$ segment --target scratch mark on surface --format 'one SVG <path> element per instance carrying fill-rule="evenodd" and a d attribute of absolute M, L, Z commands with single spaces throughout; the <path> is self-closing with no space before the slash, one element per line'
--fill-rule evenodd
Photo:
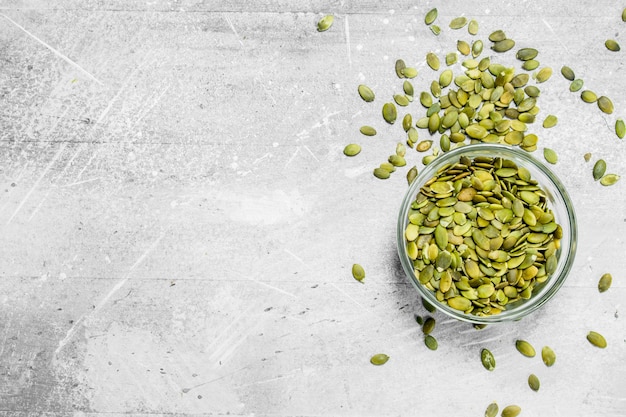
<path fill-rule="evenodd" d="M 249 305 L 246 309 L 242 311 L 215 337 L 214 341 L 207 346 L 206 350 L 212 350 L 215 345 L 218 341 L 222 341 L 222 345 L 225 339 L 228 332 L 236 323 L 240 321 L 242 317 L 247 317 L 254 306 L 255 305 Z"/>
<path fill-rule="evenodd" d="M 76 181 L 78 181 L 86 169 L 87 169 L 94 159 L 97 153 L 100 148 L 97 148 L 96 150 L 89 159 L 85 165 L 82 169 L 78 174 L 76 178 Z"/>
<path fill-rule="evenodd" d="M 311 155 L 317 162 L 321 162 L 320 161 L 310 149 L 308 146 L 304 145 L 303 146 Z"/>
<path fill-rule="evenodd" d="M 299 152 L 300 148 L 299 146 L 298 146 L 293 154 L 290 158 L 286 163 L 284 166 L 285 169 L 288 165 L 290 165 L 293 160 Z"/>
<path fill-rule="evenodd" d="M 350 36 L 349 27 L 348 16 L 345 16 L 344 25 L 346 39 L 347 51 L 347 55 L 350 69 L 352 67 L 351 53 Z"/>
<path fill-rule="evenodd" d="M 2 16 L 35 40 L 47 48 L 59 57 L 85 74 L 91 79 L 101 85 L 103 85 L 103 83 L 75 62 L 39 38 L 18 23 L 13 20 L 6 15 L 0 12 L 1 17 Z"/>
<path fill-rule="evenodd" d="M 292 252 L 287 249 L 283 249 L 284 251 L 285 252 L 301 263 L 301 264 L 306 265 L 304 261 L 299 257 Z"/>
<path fill-rule="evenodd" d="M 46 193 L 46 194 L 39 203 L 33 211 L 31 215 L 28 219 L 28 222 L 30 222 L 34 217 L 43 205 L 47 198 L 50 192 L 50 188 Z"/>
<path fill-rule="evenodd" d="M 234 26 L 232 22 L 228 16 L 224 16 L 225 19 L 229 25 L 231 29 L 237 38 L 237 39 L 242 46 L 244 45 L 242 41 L 239 36 L 239 35 Z"/>
<path fill-rule="evenodd" d="M 262 281 L 258 280 L 251 276 L 247 276 L 247 278 L 261 285 L 273 290 L 284 294 L 297 299 L 298 297 L 296 295 L 281 289 L 273 286 Z"/>
<path fill-rule="evenodd" d="M 25 203 L 42 180 L 47 174 L 58 159 L 64 150 L 68 142 L 63 142 L 60 146 L 57 152 L 52 159 L 48 164 L 40 176 L 33 185 L 19 204 L 15 211 L 8 220 L 6 224 L 9 225 L 22 208 Z"/>
<path fill-rule="evenodd" d="M 98 177 L 90 179 L 75 182 L 63 185 L 63 187 L 70 187 L 86 183 L 100 180 L 101 178 L 102 177 Z"/>
<path fill-rule="evenodd" d="M 544 19 L 542 19 L 543 24 L 548 28 L 553 35 L 556 35 L 556 33 L 550 24 Z M 569 52 L 569 49 L 565 43 L 563 43 L 559 37 L 556 37 L 557 42 L 567 51 Z"/>
<path fill-rule="evenodd" d="M 365 306 L 360 303 L 350 295 L 346 292 L 333 283 L 329 284 L 332 286 L 338 291 L 344 295 L 353 302 L 360 307 L 365 310 L 368 310 Z"/>
<path fill-rule="evenodd" d="M 291 378 L 297 375 L 302 373 L 303 369 L 301 368 L 296 368 L 288 373 L 276 376 L 276 377 L 266 379 L 252 382 L 247 384 L 239 385 L 240 388 L 255 385 L 263 384 L 283 379 L 287 378 Z"/>
<path fill-rule="evenodd" d="M 71 339 L 78 328 L 83 322 L 91 316 L 99 312 L 106 304 L 112 296 L 124 286 L 129 279 L 132 273 L 146 258 L 156 247 L 164 236 L 162 233 L 143 253 L 129 269 L 126 275 L 119 281 L 113 287 L 101 300 L 90 313 L 83 314 L 78 320 L 77 319 L 67 332 L 65 337 L 60 341 L 54 352 L 53 359 L 57 356 L 60 351 L 64 348 Z"/>
<path fill-rule="evenodd" d="M 190 387 L 188 388 L 183 388 L 182 391 L 183 393 L 187 393 L 193 389 L 210 384 L 217 381 L 221 380 L 245 369 L 249 368 L 249 366 L 244 366 L 229 373 L 219 377 L 210 380 Z"/>
<path fill-rule="evenodd" d="M 253 161 L 253 165 L 255 165 L 262 161 L 263 160 L 269 157 L 271 157 L 271 154 L 269 153 L 265 153 L 265 154 L 258 158 Z"/>
<path fill-rule="evenodd" d="M 150 112 L 161 100 L 165 93 L 169 90 L 170 86 L 169 84 L 158 96 L 150 106 L 150 107 L 145 110 L 134 122 L 132 126 L 134 126 L 133 127 L 143 119 L 146 115 L 150 113 Z"/>

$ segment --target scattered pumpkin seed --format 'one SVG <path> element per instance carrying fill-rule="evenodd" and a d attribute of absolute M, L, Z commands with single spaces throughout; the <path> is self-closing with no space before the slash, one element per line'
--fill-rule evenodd
<path fill-rule="evenodd" d="M 584 156 L 585 161 L 588 162 L 589 162 L 589 161 L 591 158 L 592 154 L 590 153 L 585 153 Z"/>
<path fill-rule="evenodd" d="M 496 402 L 491 402 L 493 403 L 489 404 L 485 411 L 485 417 L 496 417 L 499 410 L 499 408 Z"/>
<path fill-rule="evenodd" d="M 606 162 L 602 159 L 598 159 L 600 160 L 597 160 L 593 167 L 593 177 L 595 181 L 597 181 L 601 179 L 604 175 L 606 170 Z"/>
<path fill-rule="evenodd" d="M 626 22 L 626 7 L 622 12 L 622 21 L 625 22 Z"/>
<path fill-rule="evenodd" d="M 373 91 L 367 86 L 362 84 L 358 86 L 358 92 L 360 96 L 363 100 L 367 102 L 371 102 L 375 99 L 375 95 Z"/>
<path fill-rule="evenodd" d="M 530 374 L 528 378 L 528 384 L 530 388 L 534 391 L 538 391 L 540 387 L 540 382 L 538 377 L 534 374 Z"/>
<path fill-rule="evenodd" d="M 334 16 L 332 15 L 327 15 L 319 20 L 317 24 L 317 29 L 319 32 L 323 32 L 329 29 L 332 25 L 334 21 Z"/>
<path fill-rule="evenodd" d="M 405 107 L 409 105 L 409 101 L 406 95 L 398 94 L 397 94 L 393 96 L 395 102 L 400 106 Z"/>
<path fill-rule="evenodd" d="M 548 67 L 544 67 L 537 73 L 536 80 L 538 83 L 542 83 L 546 81 L 551 77 L 552 73 L 552 68 Z"/>
<path fill-rule="evenodd" d="M 428 317 L 424 322 L 422 329 L 423 333 L 426 335 L 428 335 L 434 330 L 436 323 L 435 319 L 431 317 Z"/>
<path fill-rule="evenodd" d="M 475 35 L 477 34 L 479 29 L 479 25 L 477 21 L 475 19 L 471 19 L 468 25 L 468 31 L 471 35 Z"/>
<path fill-rule="evenodd" d="M 618 118 L 615 123 L 615 131 L 618 138 L 623 139 L 626 134 L 626 125 L 623 119 L 619 118 Z"/>
<path fill-rule="evenodd" d="M 587 336 L 587 340 L 593 345 L 599 348 L 605 348 L 607 347 L 607 343 L 605 338 L 600 334 L 594 331 L 590 331 Z"/>
<path fill-rule="evenodd" d="M 361 149 L 360 145 L 356 144 L 349 144 L 347 145 L 346 145 L 343 151 L 343 153 L 347 156 L 351 157 L 355 156 L 360 153 Z"/>
<path fill-rule="evenodd" d="M 437 350 L 438 346 L 438 343 L 436 339 L 431 335 L 426 335 L 424 341 L 425 345 L 431 350 Z"/>
<path fill-rule="evenodd" d="M 557 124 L 558 120 L 557 116 L 552 115 L 548 115 L 544 120 L 543 125 L 544 128 L 549 128 L 553 127 Z"/>
<path fill-rule="evenodd" d="M 515 46 L 515 44 L 514 40 L 510 39 L 504 39 L 494 43 L 491 48 L 493 51 L 498 52 L 505 52 L 511 49 Z"/>
<path fill-rule="evenodd" d="M 493 42 L 497 42 L 506 39 L 506 33 L 501 30 L 496 30 L 489 35 L 488 39 Z"/>
<path fill-rule="evenodd" d="M 401 59 L 397 59 L 395 63 L 395 69 L 396 73 L 399 78 L 405 78 L 403 71 L 406 67 L 406 66 L 405 62 Z"/>
<path fill-rule="evenodd" d="M 614 109 L 613 103 L 612 102 L 608 97 L 604 96 L 600 96 L 597 101 L 597 104 L 601 111 L 607 114 L 609 114 L 613 113 Z"/>
<path fill-rule="evenodd" d="M 441 30 L 441 28 L 437 25 L 431 25 L 430 28 L 433 34 L 437 35 L 438 36 L 440 34 Z"/>
<path fill-rule="evenodd" d="M 605 41 L 605 45 L 608 50 L 616 52 L 621 50 L 619 49 L 621 49 L 619 44 L 614 40 L 612 39 L 610 39 Z"/>
<path fill-rule="evenodd" d="M 373 170 L 373 175 L 378 178 L 381 179 L 387 179 L 390 177 L 390 173 L 389 171 L 379 167 Z"/>
<path fill-rule="evenodd" d="M 418 74 L 418 72 L 416 68 L 410 67 L 404 67 L 406 68 L 402 69 L 402 75 L 406 78 L 412 79 L 416 77 Z"/>
<path fill-rule="evenodd" d="M 523 355 L 529 357 L 534 357 L 536 353 L 534 348 L 531 344 L 524 340 L 517 340 L 516 343 L 516 349 Z"/>
<path fill-rule="evenodd" d="M 407 173 L 407 179 L 408 185 L 411 185 L 413 181 L 414 181 L 418 174 L 418 171 L 416 166 L 413 166 Z"/>
<path fill-rule="evenodd" d="M 463 27 L 467 24 L 467 18 L 462 16 L 452 19 L 452 20 L 448 26 L 452 29 L 459 29 Z"/>
<path fill-rule="evenodd" d="M 445 61 L 447 66 L 450 66 L 456 63 L 458 58 L 457 54 L 456 52 L 452 52 L 447 54 L 446 53 Z M 443 84 L 442 87 L 444 87 Z"/>
<path fill-rule="evenodd" d="M 516 405 L 509 405 L 503 409 L 501 413 L 501 417 L 517 417 L 521 412 L 521 407 L 520 407 Z"/>
<path fill-rule="evenodd" d="M 546 346 L 544 346 L 541 353 L 543 362 L 546 366 L 550 367 L 554 364 L 556 360 L 556 356 L 554 352 L 550 347 Z"/>
<path fill-rule="evenodd" d="M 471 52 L 471 48 L 469 43 L 465 41 L 461 40 L 457 40 L 457 50 L 462 54 L 466 56 L 470 54 Z"/>
<path fill-rule="evenodd" d="M 353 264 L 352 269 L 352 274 L 355 280 L 361 282 L 364 280 L 365 276 L 365 272 L 363 267 L 359 264 Z"/>
<path fill-rule="evenodd" d="M 496 363 L 493 355 L 489 350 L 485 348 L 481 350 L 481 360 L 483 367 L 489 371 L 493 371 L 495 368 Z"/>
<path fill-rule="evenodd" d="M 533 59 L 538 55 L 538 51 L 536 49 L 532 48 L 523 48 L 517 51 L 516 55 L 517 59 L 524 61 L 527 61 Z"/>
<path fill-rule="evenodd" d="M 597 101 L 598 100 L 597 96 L 593 91 L 589 90 L 584 90 L 581 94 L 581 98 L 584 102 L 588 103 L 592 103 Z"/>
<path fill-rule="evenodd" d="M 483 42 L 479 40 L 476 40 L 472 45 L 472 55 L 473 57 L 477 57 L 482 53 L 483 49 Z"/>
<path fill-rule="evenodd" d="M 563 66 L 561 69 L 561 73 L 563 76 L 565 78 L 570 81 L 574 81 L 575 79 L 575 74 L 573 70 L 569 67 L 567 66 Z"/>
<path fill-rule="evenodd" d="M 545 160 L 551 164 L 556 164 L 558 160 L 558 156 L 556 152 L 553 150 L 549 148 L 544 148 L 543 152 Z"/>
<path fill-rule="evenodd" d="M 365 125 L 360 128 L 360 132 L 364 135 L 369 136 L 374 136 L 378 133 L 377 132 L 375 128 L 370 126 Z"/>
<path fill-rule="evenodd" d="M 433 8 L 426 13 L 425 18 L 425 24 L 428 25 L 432 24 L 436 19 L 438 16 L 438 12 L 437 8 Z"/>
<path fill-rule="evenodd" d="M 616 174 L 605 174 L 600 180 L 601 185 L 605 186 L 609 186 L 613 185 L 620 180 L 620 176 Z"/>
<path fill-rule="evenodd" d="M 416 321 L 420 326 L 423 325 L 424 321 L 422 316 L 418 315 L 415 316 Z"/>
<path fill-rule="evenodd" d="M 579 91 L 582 87 L 584 83 L 585 82 L 581 79 L 575 79 L 575 80 L 571 82 L 569 89 L 571 92 L 575 92 Z"/>
<path fill-rule="evenodd" d="M 429 52 L 426 57 L 427 63 L 433 70 L 437 71 L 440 67 L 440 63 L 439 59 L 435 53 Z"/>
<path fill-rule="evenodd" d="M 610 273 L 606 273 L 601 276 L 601 277 L 598 283 L 598 289 L 601 293 L 606 291 L 610 288 L 612 281 L 612 276 Z"/>
<path fill-rule="evenodd" d="M 397 116 L 397 112 L 396 107 L 394 103 L 389 102 L 384 104 L 382 110 L 382 114 L 384 119 L 387 123 L 392 124 L 396 121 Z"/>
<path fill-rule="evenodd" d="M 532 71 L 538 68 L 540 64 L 540 62 L 536 60 L 532 59 L 531 60 L 525 61 L 524 62 L 523 61 L 522 68 L 527 71 Z"/>
<path fill-rule="evenodd" d="M 391 358 L 389 356 L 385 354 L 380 353 L 374 355 L 370 358 L 370 362 L 374 365 L 378 366 L 383 365 Z"/>
<path fill-rule="evenodd" d="M 422 304 L 425 309 L 430 312 L 433 313 L 436 311 L 435 307 L 431 304 L 424 298 L 422 298 Z"/>

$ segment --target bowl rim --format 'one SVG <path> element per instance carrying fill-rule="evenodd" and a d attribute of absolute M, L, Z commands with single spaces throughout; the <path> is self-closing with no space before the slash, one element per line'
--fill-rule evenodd
<path fill-rule="evenodd" d="M 514 148 L 509 145 L 480 143 L 458 147 L 439 156 L 424 168 L 411 184 L 405 194 L 400 207 L 397 225 L 397 250 L 403 270 L 421 297 L 440 311 L 451 317 L 459 320 L 476 324 L 487 324 L 519 320 L 537 310 L 555 296 L 564 282 L 572 268 L 576 252 L 577 242 L 577 226 L 574 205 L 565 187 L 556 175 L 543 163 L 532 156 L 529 152 Z M 406 240 L 403 235 L 408 219 L 408 214 L 410 207 L 423 183 L 432 177 L 438 168 L 447 162 L 459 158 L 463 155 L 480 156 L 494 153 L 498 156 L 507 157 L 522 161 L 525 166 L 530 165 L 547 178 L 557 192 L 553 198 L 565 207 L 566 214 L 565 219 L 558 219 L 564 231 L 564 239 L 560 243 L 567 243 L 567 247 L 562 246 L 559 250 L 559 260 L 557 270 L 546 282 L 542 287 L 541 291 L 510 310 L 505 310 L 500 314 L 488 316 L 478 316 L 453 309 L 437 300 L 434 293 L 423 286 L 417 279 L 413 270 L 413 264 L 406 254 Z M 545 190 L 545 182 L 540 182 L 540 186 Z M 554 200 L 550 207 L 555 211 Z M 567 221 L 567 227 L 563 224 Z"/>

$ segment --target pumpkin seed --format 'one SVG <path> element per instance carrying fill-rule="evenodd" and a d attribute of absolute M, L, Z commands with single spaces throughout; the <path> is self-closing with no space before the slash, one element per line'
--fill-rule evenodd
<path fill-rule="evenodd" d="M 433 70 L 437 71 L 440 67 L 440 63 L 439 59 L 435 53 L 429 52 L 426 57 L 427 63 Z"/>
<path fill-rule="evenodd" d="M 360 132 L 364 135 L 369 136 L 375 136 L 377 133 L 376 129 L 370 126 L 365 125 L 360 128 Z"/>
<path fill-rule="evenodd" d="M 427 12 L 424 19 L 425 19 L 425 24 L 428 25 L 432 24 L 436 19 L 438 16 L 438 12 L 437 8 L 433 8 Z"/>
<path fill-rule="evenodd" d="M 587 340 L 593 345 L 599 348 L 605 348 L 607 347 L 607 343 L 605 338 L 600 334 L 594 331 L 590 331 L 587 336 Z"/>
<path fill-rule="evenodd" d="M 378 366 L 383 365 L 391 358 L 389 356 L 385 354 L 380 353 L 374 355 L 370 358 L 370 362 L 374 365 Z"/>
<path fill-rule="evenodd" d="M 361 149 L 360 145 L 356 144 L 348 144 L 350 145 L 346 145 L 343 151 L 345 155 L 350 157 L 355 156 L 360 153 Z"/>
<path fill-rule="evenodd" d="M 613 113 L 614 109 L 613 103 L 612 102 L 608 97 L 604 96 L 600 96 L 597 101 L 597 104 L 601 111 L 607 114 L 609 114 Z"/>
<path fill-rule="evenodd" d="M 517 417 L 521 412 L 521 407 L 520 407 L 516 405 L 509 405 L 503 409 L 501 413 L 501 417 Z"/>
<path fill-rule="evenodd" d="M 379 167 L 373 170 L 373 175 L 378 178 L 381 179 L 387 179 L 390 177 L 390 173 L 389 171 Z"/>
<path fill-rule="evenodd" d="M 528 384 L 530 388 L 534 391 L 538 391 L 540 387 L 540 382 L 538 377 L 534 374 L 530 374 L 528 378 Z"/>
<path fill-rule="evenodd" d="M 575 79 L 575 80 L 571 82 L 569 89 L 571 92 L 575 92 L 579 91 L 582 87 L 584 83 L 582 79 Z"/>
<path fill-rule="evenodd" d="M 494 43 L 491 48 L 493 50 L 496 52 L 505 52 L 511 49 L 515 46 L 515 42 L 511 39 L 504 39 Z"/>
<path fill-rule="evenodd" d="M 421 141 L 417 144 L 416 149 L 419 152 L 423 152 L 427 151 L 431 148 L 433 141 L 431 140 L 425 140 Z"/>
<path fill-rule="evenodd" d="M 406 66 L 405 62 L 401 59 L 397 59 L 395 63 L 395 69 L 396 73 L 399 78 L 405 78 L 403 71 L 406 67 Z"/>
<path fill-rule="evenodd" d="M 615 40 L 611 39 L 605 41 L 605 45 L 608 50 L 613 51 L 620 51 L 620 46 Z"/>
<path fill-rule="evenodd" d="M 536 49 L 532 48 L 523 48 L 519 50 L 518 51 L 516 55 L 517 59 L 524 61 L 527 61 L 533 59 L 538 55 L 538 51 Z"/>
<path fill-rule="evenodd" d="M 396 107 L 393 103 L 389 102 L 384 104 L 382 110 L 382 114 L 384 119 L 387 123 L 392 124 L 396 121 L 397 116 L 397 112 Z"/>
<path fill-rule="evenodd" d="M 452 20 L 448 26 L 452 29 L 459 29 L 463 27 L 467 24 L 467 18 L 465 17 L 459 17 L 452 19 Z"/>
<path fill-rule="evenodd" d="M 415 316 L 416 321 L 420 326 L 423 325 L 424 321 L 422 316 L 418 315 Z"/>
<path fill-rule="evenodd" d="M 534 357 L 536 353 L 535 350 L 531 344 L 524 340 L 517 340 L 516 343 L 516 348 L 519 352 L 525 356 L 530 357 Z"/>
<path fill-rule="evenodd" d="M 623 139 L 626 134 L 626 125 L 623 119 L 619 118 L 616 120 L 615 127 L 615 131 L 618 138 Z"/>
<path fill-rule="evenodd" d="M 551 164 L 556 164 L 558 160 L 558 156 L 554 150 L 548 148 L 544 148 L 544 152 L 543 150 L 545 160 Z"/>
<path fill-rule="evenodd" d="M 360 282 L 364 281 L 365 276 L 365 272 L 363 267 L 359 264 L 353 264 L 352 269 L 352 274 L 354 278 L 355 279 Z"/>
<path fill-rule="evenodd" d="M 423 333 L 426 335 L 430 334 L 434 329 L 436 324 L 436 322 L 434 318 L 430 317 L 428 317 L 424 322 L 422 329 Z"/>
<path fill-rule="evenodd" d="M 496 30 L 489 35 L 488 39 L 493 42 L 496 42 L 501 41 L 506 39 L 506 33 L 501 30 Z"/>
<path fill-rule="evenodd" d="M 462 54 L 466 56 L 470 54 L 471 53 L 471 49 L 470 45 L 466 41 L 458 40 L 457 43 L 457 50 Z"/>
<path fill-rule="evenodd" d="M 590 153 L 585 153 L 584 156 L 585 161 L 588 162 L 589 162 L 589 161 L 591 158 L 592 154 Z"/>
<path fill-rule="evenodd" d="M 414 90 L 413 86 L 410 81 L 406 80 L 403 83 L 403 89 L 404 93 L 408 96 L 413 96 L 414 94 Z"/>
<path fill-rule="evenodd" d="M 388 159 L 388 162 L 397 167 L 401 167 L 406 165 L 406 161 L 404 157 L 401 156 L 396 154 L 397 155 L 390 155 Z"/>
<path fill-rule="evenodd" d="M 323 32 L 329 29 L 332 25 L 334 21 L 334 16 L 332 15 L 327 15 L 319 20 L 317 24 L 317 29 L 319 32 Z"/>
<path fill-rule="evenodd" d="M 626 7 L 622 12 L 622 21 L 625 22 L 626 22 Z"/>
<path fill-rule="evenodd" d="M 593 177 L 595 181 L 597 181 L 601 179 L 604 175 L 606 170 L 606 162 L 602 159 L 598 159 L 594 165 L 593 170 Z"/>
<path fill-rule="evenodd" d="M 546 81 L 551 77 L 552 73 L 552 68 L 548 67 L 544 67 L 537 73 L 536 80 L 538 83 L 542 83 Z"/>
<path fill-rule="evenodd" d="M 606 291 L 610 288 L 612 281 L 612 276 L 610 273 L 606 273 L 601 276 L 601 277 L 598 283 L 598 289 L 601 293 Z"/>
<path fill-rule="evenodd" d="M 472 56 L 475 57 L 479 56 L 482 53 L 483 49 L 483 42 L 479 40 L 476 40 L 472 45 Z"/>
<path fill-rule="evenodd" d="M 541 353 L 542 355 L 542 359 L 545 365 L 549 367 L 550 367 L 555 364 L 556 356 L 554 352 L 550 347 L 546 346 L 544 346 Z"/>
<path fill-rule="evenodd" d="M 485 417 L 496 417 L 499 410 L 499 408 L 496 402 L 491 402 L 493 403 L 489 404 L 485 411 Z"/>
<path fill-rule="evenodd" d="M 523 61 L 522 68 L 527 71 L 532 71 L 538 68 L 540 64 L 540 62 L 536 60 L 532 59 L 531 60 L 525 61 L 524 62 Z"/>
<path fill-rule="evenodd" d="M 475 19 L 471 19 L 468 25 L 468 31 L 471 35 L 475 35 L 477 34 L 479 29 L 479 25 L 477 21 Z"/>
<path fill-rule="evenodd" d="M 558 120 L 557 116 L 552 115 L 548 115 L 544 120 L 543 125 L 544 128 L 549 128 L 553 127 L 557 124 Z"/>
<path fill-rule="evenodd" d="M 438 343 L 436 339 L 431 335 L 426 335 L 424 341 L 425 345 L 431 350 L 437 350 L 438 346 Z"/>
<path fill-rule="evenodd" d="M 489 371 L 493 371 L 495 368 L 496 363 L 493 355 L 489 350 L 485 348 L 481 350 L 481 360 L 483 367 Z"/>
<path fill-rule="evenodd" d="M 431 25 L 430 28 L 433 34 L 438 35 L 440 34 L 441 30 L 441 28 L 437 25 Z"/>
<path fill-rule="evenodd" d="M 367 102 L 371 102 L 375 99 L 375 95 L 371 88 L 365 85 L 362 84 L 358 86 L 358 92 L 360 96 L 363 100 Z"/>
<path fill-rule="evenodd" d="M 573 70 L 569 67 L 567 66 L 563 66 L 561 69 L 561 73 L 563 76 L 565 78 L 570 81 L 574 81 L 575 79 L 575 74 Z"/>
<path fill-rule="evenodd" d="M 584 90 L 581 94 L 581 98 L 584 102 L 588 103 L 592 103 L 597 101 L 597 95 L 592 91 L 588 90 Z"/>
<path fill-rule="evenodd" d="M 456 63 L 458 58 L 457 54 L 456 52 L 452 52 L 447 54 L 446 53 L 445 61 L 447 66 L 450 66 Z M 444 86 L 442 85 L 442 87 L 446 87 Z"/>
<path fill-rule="evenodd" d="M 620 176 L 616 174 L 608 174 L 603 176 L 600 180 L 601 185 L 605 186 L 609 186 L 613 185 L 620 180 Z"/>
<path fill-rule="evenodd" d="M 402 75 L 406 78 L 412 79 L 416 77 L 418 74 L 418 70 L 412 67 L 407 67 L 403 69 L 402 70 Z"/>

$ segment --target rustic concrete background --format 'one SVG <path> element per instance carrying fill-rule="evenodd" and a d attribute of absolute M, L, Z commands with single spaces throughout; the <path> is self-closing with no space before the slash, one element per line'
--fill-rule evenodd
<path fill-rule="evenodd" d="M 620 1 L 541 1 L 362 1 L 194 1 L 0 0 L 0 274 L 0 414 L 5 416 L 230 415 L 382 416 L 427 415 L 482 415 L 488 403 L 519 404 L 527 416 L 622 416 L 626 414 L 626 332 L 624 304 L 626 297 L 626 181 L 605 189 L 591 179 L 591 165 L 596 158 L 605 158 L 609 171 L 626 175 L 625 143 L 613 134 L 616 117 L 626 117 L 625 51 L 608 52 L 602 44 L 610 37 L 624 43 Z M 439 351 L 427 351 L 413 316 L 426 313 L 400 267 L 395 250 L 395 217 L 406 186 L 404 170 L 383 183 L 370 172 L 393 151 L 402 131 L 381 121 L 380 104 L 402 87 L 392 68 L 397 57 L 418 68 L 416 91 L 427 89 L 435 74 L 423 63 L 426 52 L 453 52 L 457 39 L 472 40 L 466 30 L 451 31 L 446 24 L 458 15 L 476 18 L 482 26 L 477 37 L 485 40 L 491 31 L 501 28 L 521 46 L 537 47 L 542 65 L 554 67 L 555 75 L 541 87 L 541 115 L 557 114 L 560 123 L 548 132 L 537 122 L 532 128 L 544 146 L 557 150 L 561 160 L 554 168 L 572 195 L 580 225 L 578 256 L 569 279 L 554 300 L 528 319 L 478 330 L 435 313 Z M 607 116 L 572 93 L 558 71 L 563 64 L 571 66 L 591 90 L 612 97 L 617 112 Z M 558 361 L 551 369 L 514 351 L 514 341 L 519 338 L 555 349 Z M 437 6 L 442 34 L 436 38 L 422 22 L 425 11 Z M 484 371 L 478 358 L 481 347 L 490 348 L 498 360 L 495 372 Z M 584 338 L 591 329 L 604 333 L 610 345 L 604 351 L 592 347 Z M 370 106 L 359 99 L 355 88 L 362 82 L 374 88 L 379 98 Z M 325 34 L 315 31 L 316 21 L 328 12 L 336 15 L 335 25 Z M 360 285 L 349 275 L 352 262 L 359 262 L 367 269 L 366 285 Z M 597 280 L 603 272 L 613 272 L 614 285 L 606 294 L 597 293 Z M 363 153 L 349 160 L 340 151 L 349 142 L 362 143 Z M 382 351 L 392 357 L 384 367 L 370 366 L 368 357 Z M 531 371 L 541 377 L 541 391 L 532 393 L 525 381 Z M 364 123 L 380 129 L 376 138 L 362 137 L 357 130 Z M 493 59 L 520 68 L 512 50 Z M 409 152 L 409 164 L 420 164 L 421 155 Z M 582 159 L 585 152 L 594 153 L 590 164 Z"/>

